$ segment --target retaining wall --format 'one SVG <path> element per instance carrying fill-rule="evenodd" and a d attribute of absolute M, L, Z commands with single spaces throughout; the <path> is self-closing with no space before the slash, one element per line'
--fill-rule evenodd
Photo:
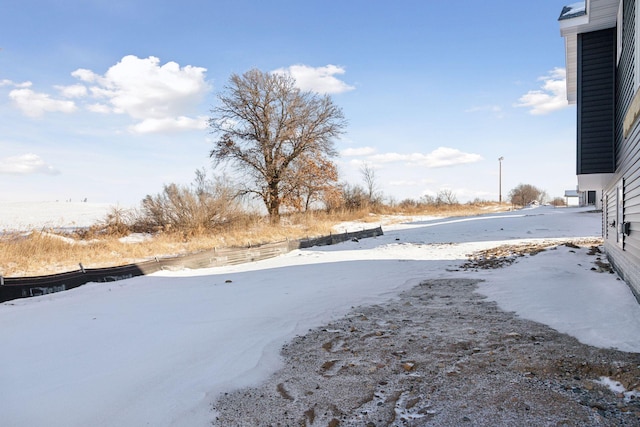
<path fill-rule="evenodd" d="M 332 235 L 317 238 L 271 243 L 253 247 L 237 248 L 218 248 L 193 254 L 173 257 L 159 258 L 144 262 L 115 267 L 90 269 L 86 269 L 80 264 L 80 270 L 45 276 L 23 277 L 0 277 L 0 302 L 21 298 L 43 295 L 72 289 L 90 282 L 109 282 L 126 279 L 163 270 L 174 270 L 186 268 L 195 269 L 238 264 L 262 260 L 278 256 L 296 249 L 317 246 L 330 245 L 354 239 L 367 238 L 383 235 L 382 227 L 378 228 Z"/>

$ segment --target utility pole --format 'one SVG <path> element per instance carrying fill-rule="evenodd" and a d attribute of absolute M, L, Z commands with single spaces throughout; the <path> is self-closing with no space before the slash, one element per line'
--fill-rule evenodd
<path fill-rule="evenodd" d="M 499 204 L 502 204 L 502 162 L 504 159 L 505 158 L 501 156 L 498 160 L 499 160 Z"/>

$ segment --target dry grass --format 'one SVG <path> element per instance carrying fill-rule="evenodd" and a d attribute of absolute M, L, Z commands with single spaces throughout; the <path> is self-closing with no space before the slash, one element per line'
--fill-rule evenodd
<path fill-rule="evenodd" d="M 501 208 L 495 204 L 482 204 L 413 208 L 392 208 L 383 206 L 373 212 L 363 210 L 358 212 L 347 211 L 334 213 L 316 212 L 283 216 L 280 225 L 274 226 L 265 218 L 255 215 L 247 215 L 221 230 L 195 235 L 187 235 L 177 232 L 158 233 L 134 243 L 129 239 L 122 239 L 116 234 L 100 233 L 96 227 L 92 232 L 63 236 L 42 230 L 21 233 L 5 234 L 0 239 L 0 275 L 8 277 L 35 276 L 77 270 L 80 263 L 86 268 L 94 268 L 123 265 L 160 257 L 196 252 L 217 247 L 239 247 L 295 239 L 328 235 L 336 224 L 347 221 L 378 222 L 380 215 L 409 215 L 454 216 L 478 214 L 508 209 L 504 204 Z"/>

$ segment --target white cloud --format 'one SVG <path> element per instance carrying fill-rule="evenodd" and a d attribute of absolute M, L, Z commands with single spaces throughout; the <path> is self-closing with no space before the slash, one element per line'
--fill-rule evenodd
<path fill-rule="evenodd" d="M 59 174 L 59 171 L 52 166 L 47 164 L 37 155 L 31 153 L 23 155 L 8 157 L 0 160 L 0 174 L 32 174 L 39 173 L 51 175 Z"/>
<path fill-rule="evenodd" d="M 395 180 L 389 181 L 388 185 L 394 187 L 406 187 L 422 185 L 426 185 L 435 183 L 435 181 L 430 179 L 422 179 L 420 180 Z"/>
<path fill-rule="evenodd" d="M 180 117 L 150 118 L 136 124 L 130 127 L 130 131 L 134 133 L 149 133 L 168 132 L 184 130 L 203 130 L 207 128 L 208 117 L 204 116 L 200 116 L 195 119 L 183 116 Z"/>
<path fill-rule="evenodd" d="M 273 71 L 276 73 L 291 75 L 296 81 L 297 87 L 305 91 L 311 91 L 319 93 L 334 94 L 346 92 L 356 88 L 335 77 L 335 75 L 340 75 L 345 73 L 345 68 L 329 64 L 323 67 L 312 67 L 305 65 L 293 65 L 287 68 L 281 68 Z"/>
<path fill-rule="evenodd" d="M 376 149 L 372 147 L 361 147 L 359 148 L 348 148 L 340 152 L 341 156 L 347 157 L 356 156 L 365 156 L 374 154 L 376 151 Z"/>
<path fill-rule="evenodd" d="M 69 98 L 80 98 L 86 96 L 88 91 L 85 85 L 79 84 L 74 85 L 66 86 L 55 86 L 55 88 L 59 90 L 62 96 Z"/>
<path fill-rule="evenodd" d="M 208 91 L 209 87 L 205 81 L 204 76 L 206 69 L 198 67 L 189 66 L 181 67 L 175 62 L 168 62 L 160 67 L 158 58 L 152 57 L 141 59 L 131 55 L 125 57 L 117 64 L 111 67 L 103 76 L 98 78 L 100 94 L 106 97 L 115 110 L 121 111 L 137 119 L 162 118 L 180 115 L 183 110 L 200 102 L 204 93 Z"/>
<path fill-rule="evenodd" d="M 28 81 L 20 83 L 16 83 L 12 81 L 7 79 L 2 79 L 4 80 L 0 80 L 0 87 L 5 86 L 12 86 L 18 88 L 25 88 L 30 87 L 32 86 L 32 82 Z"/>
<path fill-rule="evenodd" d="M 430 168 L 436 168 L 453 166 L 463 164 L 474 163 L 483 160 L 481 156 L 477 154 L 463 152 L 457 149 L 446 147 L 440 147 L 430 153 L 413 153 L 409 154 L 391 153 L 378 154 L 369 157 L 368 160 L 375 163 L 386 163 L 403 162 L 413 166 L 420 166 Z"/>
<path fill-rule="evenodd" d="M 563 68 L 554 68 L 549 74 L 538 79 L 543 82 L 541 89 L 529 91 L 518 100 L 519 102 L 514 106 L 521 107 L 530 108 L 530 114 L 537 115 L 542 115 L 565 108 L 569 105 L 566 96 L 566 70 Z"/>
<path fill-rule="evenodd" d="M 78 69 L 71 73 L 72 76 L 80 80 L 88 83 L 92 83 L 98 80 L 99 76 L 92 71 L 87 69 Z"/>
<path fill-rule="evenodd" d="M 397 187 L 409 187 L 418 185 L 419 183 L 418 181 L 410 180 L 395 180 L 387 182 L 389 183 L 387 184 L 392 187 L 396 186 Z"/>
<path fill-rule="evenodd" d="M 158 57 L 139 58 L 130 54 L 113 66 L 103 75 L 99 75 L 88 69 L 78 69 L 71 74 L 82 81 L 91 84 L 89 91 L 91 97 L 101 101 L 87 106 L 90 111 L 104 113 L 108 111 L 121 114 L 126 114 L 139 122 L 130 127 L 131 131 L 141 133 L 176 131 L 190 129 L 202 129 L 201 118 L 191 118 L 187 115 L 196 110 L 206 93 L 211 89 L 205 78 L 206 69 L 189 65 L 182 67 L 175 62 L 168 62 L 162 66 Z"/>
<path fill-rule="evenodd" d="M 353 168 L 358 170 L 368 161 L 361 159 L 354 159 L 356 158 L 349 160 L 348 164 Z"/>
<path fill-rule="evenodd" d="M 207 128 L 202 119 L 193 115 L 197 111 L 204 97 L 212 89 L 205 79 L 207 69 L 189 65 L 182 67 L 175 62 L 168 62 L 162 65 L 157 57 L 140 58 L 130 55 L 124 57 L 102 75 L 87 69 L 77 69 L 70 74 L 80 82 L 65 86 L 54 86 L 65 100 L 55 99 L 45 93 L 38 93 L 26 88 L 32 84 L 28 82 L 19 85 L 9 80 L 1 80 L 0 85 L 17 87 L 8 94 L 17 107 L 30 117 L 41 117 L 44 113 L 57 111 L 69 113 L 76 111 L 79 105 L 92 112 L 126 114 L 137 122 L 129 128 L 133 132 L 144 133 L 174 131 Z"/>
<path fill-rule="evenodd" d="M 73 101 L 52 99 L 48 94 L 35 92 L 30 89 L 22 88 L 24 89 L 15 89 L 10 92 L 9 96 L 17 107 L 27 116 L 35 118 L 40 117 L 46 112 L 55 112 L 72 113 L 78 109 Z"/>
<path fill-rule="evenodd" d="M 422 154 L 417 153 L 409 154 L 403 154 L 391 152 L 392 153 L 385 153 L 374 155 L 369 157 L 369 159 L 378 163 L 390 163 L 404 161 L 409 161 L 412 157 L 414 158 L 418 156 L 425 156 Z"/>
<path fill-rule="evenodd" d="M 92 111 L 90 112 L 98 113 L 107 114 L 111 112 L 111 111 L 110 107 L 104 104 L 96 103 L 92 104 L 90 104 L 86 106 L 87 110 Z"/>

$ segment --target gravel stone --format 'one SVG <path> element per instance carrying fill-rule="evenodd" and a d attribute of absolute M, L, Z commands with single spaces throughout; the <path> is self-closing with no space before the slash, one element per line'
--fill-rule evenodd
<path fill-rule="evenodd" d="M 640 390 L 640 355 L 585 345 L 542 324 L 519 318 L 513 313 L 500 310 L 495 304 L 474 291 L 479 281 L 452 278 L 425 281 L 384 305 L 356 307 L 345 317 L 294 339 L 282 348 L 285 366 L 260 386 L 223 394 L 213 405 L 212 426 L 289 426 L 293 427 L 332 426 L 383 426 L 406 427 L 429 426 L 640 426 L 640 399 L 626 398 L 595 382 L 605 375 L 619 382 L 628 390 Z M 500 266 L 505 264 L 484 254 L 474 260 Z"/>

